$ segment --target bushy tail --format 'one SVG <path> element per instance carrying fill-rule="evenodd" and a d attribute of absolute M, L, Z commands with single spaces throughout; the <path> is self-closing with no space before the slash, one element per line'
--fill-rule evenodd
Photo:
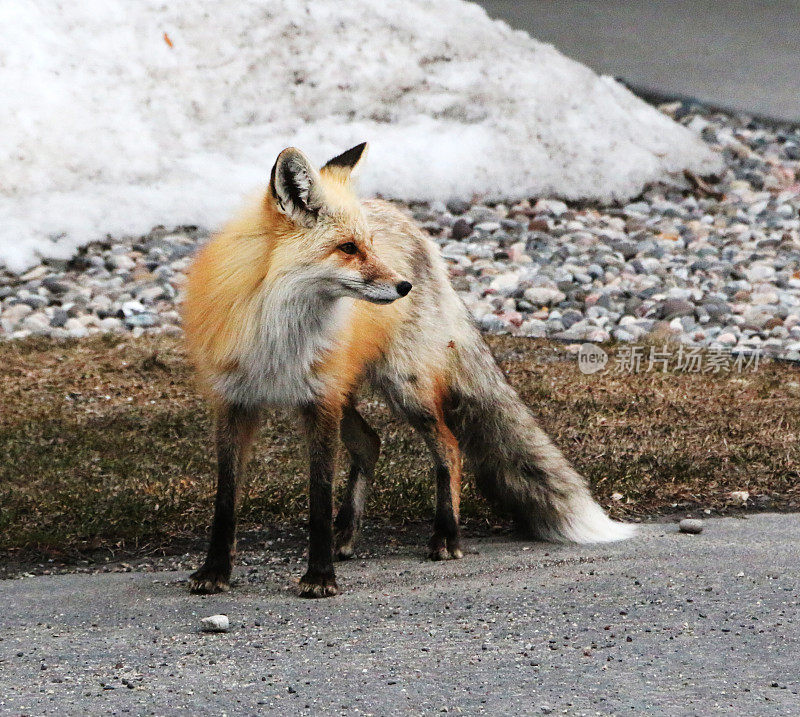
<path fill-rule="evenodd" d="M 611 520 L 592 497 L 585 479 L 576 472 L 539 426 L 535 418 L 506 380 L 483 341 L 479 339 L 474 346 L 459 351 L 459 366 L 451 388 L 451 400 L 446 410 L 446 422 L 457 438 L 460 446 L 473 470 L 481 493 L 501 511 L 512 515 L 519 528 L 532 537 L 555 542 L 608 542 L 629 538 L 634 532 L 634 526 Z"/>

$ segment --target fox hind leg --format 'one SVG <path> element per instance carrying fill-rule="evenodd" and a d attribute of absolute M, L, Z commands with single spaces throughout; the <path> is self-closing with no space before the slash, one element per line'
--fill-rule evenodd
<path fill-rule="evenodd" d="M 434 431 L 427 439 L 428 446 L 434 460 L 434 467 L 436 478 L 436 509 L 434 521 L 434 532 L 430 541 L 430 557 L 435 560 L 452 558 L 459 559 L 463 556 L 460 539 L 460 530 L 459 526 L 462 462 L 461 455 L 455 438 L 443 421 L 437 421 Z"/>
<path fill-rule="evenodd" d="M 342 440 L 351 457 L 351 464 L 345 493 L 334 523 L 335 533 L 335 555 L 340 561 L 353 557 L 354 544 L 360 529 L 367 487 L 374 477 L 374 471 L 380 450 L 380 439 L 375 431 L 371 428 L 352 403 L 344 406 L 340 428 Z"/>
<path fill-rule="evenodd" d="M 406 408 L 406 414 L 411 424 L 422 436 L 433 459 L 436 488 L 436 507 L 434 521 L 434 531 L 429 543 L 430 552 L 429 557 L 434 560 L 459 559 L 463 556 L 460 539 L 459 521 L 462 469 L 462 459 L 457 440 L 445 423 L 441 407 L 437 405 L 433 410 L 410 411 Z"/>

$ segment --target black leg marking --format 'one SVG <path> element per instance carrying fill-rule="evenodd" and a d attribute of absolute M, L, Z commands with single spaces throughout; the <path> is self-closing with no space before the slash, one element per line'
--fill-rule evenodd
<path fill-rule="evenodd" d="M 338 593 L 333 564 L 332 488 L 334 475 L 337 434 L 341 410 L 328 407 L 310 406 L 303 413 L 307 432 L 310 463 L 309 496 L 309 554 L 308 569 L 300 582 L 300 594 L 304 597 L 329 597 Z"/>
<path fill-rule="evenodd" d="M 258 424 L 259 412 L 257 408 L 229 405 L 220 408 L 217 418 L 216 438 L 218 465 L 218 476 L 214 515 L 208 552 L 204 565 L 189 577 L 190 591 L 198 593 L 214 593 L 228 590 L 235 548 L 236 514 L 241 478 L 249 447 Z"/>
<path fill-rule="evenodd" d="M 462 460 L 457 440 L 446 425 L 441 412 L 407 412 L 407 416 L 411 424 L 423 437 L 434 461 L 434 474 L 436 485 L 436 510 L 434 520 L 434 531 L 429 543 L 429 557 L 434 560 L 459 559 L 464 556 L 461 548 L 459 522 Z"/>
<path fill-rule="evenodd" d="M 436 511 L 434 519 L 434 532 L 429 543 L 431 560 L 442 560 L 451 558 L 458 559 L 463 556 L 460 543 L 460 531 L 458 523 L 458 507 L 460 496 L 460 470 L 457 474 L 458 469 L 453 470 L 447 465 L 443 463 L 438 463 L 438 458 L 433 456 L 437 463 L 435 467 L 437 491 L 436 498 Z M 458 475 L 457 481 L 453 479 Z"/>
<path fill-rule="evenodd" d="M 352 404 L 344 407 L 340 429 L 342 439 L 351 457 L 351 465 L 344 496 L 335 521 L 335 551 L 337 559 L 346 560 L 353 556 L 355 540 L 360 529 L 367 487 L 374 475 L 374 469 L 380 452 L 380 439 Z"/>

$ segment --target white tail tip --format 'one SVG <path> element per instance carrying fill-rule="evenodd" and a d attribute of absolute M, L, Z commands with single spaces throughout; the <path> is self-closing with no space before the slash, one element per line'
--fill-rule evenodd
<path fill-rule="evenodd" d="M 580 496 L 573 503 L 565 514 L 559 516 L 557 525 L 552 527 L 549 535 L 542 537 L 559 542 L 572 542 L 581 544 L 613 542 L 628 539 L 636 533 L 636 526 L 612 520 L 598 504 L 588 496 Z"/>

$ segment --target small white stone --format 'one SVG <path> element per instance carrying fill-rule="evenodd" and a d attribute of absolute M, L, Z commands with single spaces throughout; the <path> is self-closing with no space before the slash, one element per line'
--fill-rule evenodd
<path fill-rule="evenodd" d="M 122 331 L 124 327 L 123 323 L 120 319 L 112 317 L 108 317 L 101 320 L 99 324 L 100 328 L 104 331 L 109 332 L 113 332 Z"/>
<path fill-rule="evenodd" d="M 148 310 L 141 302 L 134 300 L 124 302 L 122 306 L 122 310 L 125 316 L 130 316 L 134 314 L 144 313 Z"/>
<path fill-rule="evenodd" d="M 502 295 L 507 295 L 516 290 L 519 284 L 519 275 L 514 273 L 505 273 L 507 274 L 502 274 L 493 279 L 490 285 L 492 289 Z"/>
<path fill-rule="evenodd" d="M 566 299 L 566 295 L 557 289 L 542 287 L 534 287 L 526 290 L 524 293 L 525 298 L 532 304 L 536 306 L 554 305 L 560 303 Z"/>
<path fill-rule="evenodd" d="M 69 318 L 65 324 L 64 328 L 72 338 L 83 338 L 88 334 L 87 330 L 78 318 Z"/>
<path fill-rule="evenodd" d="M 536 214 L 547 213 L 559 216 L 565 213 L 568 209 L 567 205 L 563 202 L 558 200 L 553 200 L 539 199 L 534 206 L 534 211 Z"/>
<path fill-rule="evenodd" d="M 164 293 L 163 287 L 157 285 L 155 286 L 147 287 L 142 289 L 137 293 L 137 297 L 140 301 L 151 302 L 162 297 Z"/>
<path fill-rule="evenodd" d="M 29 315 L 22 321 L 21 328 L 25 330 L 29 331 L 33 334 L 43 334 L 48 332 L 50 328 L 49 321 L 46 315 L 42 313 L 34 313 Z"/>
<path fill-rule="evenodd" d="M 201 629 L 205 632 L 226 632 L 229 628 L 229 619 L 226 615 L 220 614 L 207 617 L 201 619 Z"/>
<path fill-rule="evenodd" d="M 12 325 L 14 325 L 22 319 L 32 313 L 32 308 L 26 304 L 16 304 L 5 309 L 2 314 L 2 318 L 7 321 Z"/>
<path fill-rule="evenodd" d="M 41 265 L 31 270 L 24 274 L 20 277 L 22 281 L 27 282 L 43 278 L 48 274 L 48 270 L 46 266 Z"/>
<path fill-rule="evenodd" d="M 124 254 L 111 256 L 110 262 L 115 269 L 119 271 L 129 271 L 135 267 L 135 262 L 129 257 Z"/>
<path fill-rule="evenodd" d="M 679 526 L 680 532 L 691 534 L 698 534 L 702 532 L 704 526 L 703 525 L 703 520 L 687 518 L 680 521 Z"/>

